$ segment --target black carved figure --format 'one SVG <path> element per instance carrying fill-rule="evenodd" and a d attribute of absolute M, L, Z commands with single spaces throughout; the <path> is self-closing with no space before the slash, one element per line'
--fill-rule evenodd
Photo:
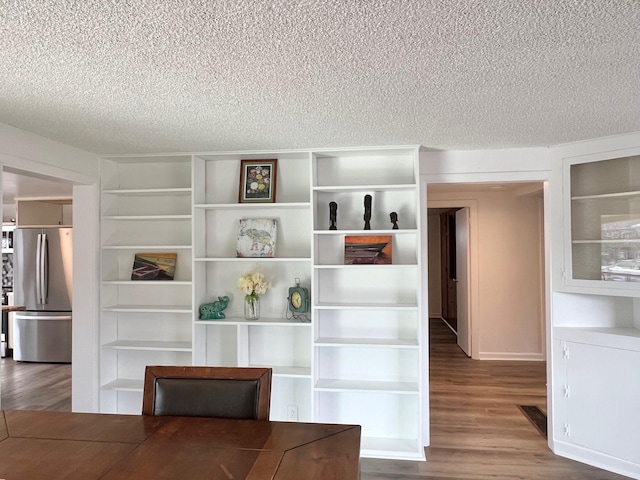
<path fill-rule="evenodd" d="M 364 230 L 371 230 L 370 222 L 371 216 L 371 212 L 372 196 L 368 194 L 364 196 L 364 222 L 365 220 Z"/>
<path fill-rule="evenodd" d="M 329 204 L 330 218 L 330 225 L 329 230 L 337 230 L 336 221 L 337 223 L 337 203 L 333 201 L 332 200 Z"/>
<path fill-rule="evenodd" d="M 396 212 L 391 212 L 390 215 L 390 220 L 392 224 L 393 224 L 392 229 L 397 229 L 399 228 L 397 223 L 398 219 L 398 216 Z"/>

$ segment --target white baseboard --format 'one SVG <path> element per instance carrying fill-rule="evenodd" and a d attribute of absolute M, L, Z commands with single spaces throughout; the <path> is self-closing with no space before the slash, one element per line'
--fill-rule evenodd
<path fill-rule="evenodd" d="M 640 465 L 632 462 L 621 459 L 579 446 L 560 441 L 555 441 L 553 450 L 555 454 L 608 471 L 627 476 L 634 479 L 640 480 Z"/>
<path fill-rule="evenodd" d="M 480 352 L 478 358 L 480 360 L 496 360 L 519 361 L 544 361 L 546 360 L 545 356 L 541 353 L 532 353 L 510 352 Z"/>

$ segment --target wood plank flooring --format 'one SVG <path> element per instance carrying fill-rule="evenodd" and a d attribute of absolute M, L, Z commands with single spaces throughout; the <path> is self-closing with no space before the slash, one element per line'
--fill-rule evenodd
<path fill-rule="evenodd" d="M 549 450 L 546 440 L 521 412 L 517 405 L 535 405 L 546 413 L 546 367 L 544 362 L 480 361 L 471 360 L 457 347 L 455 336 L 441 320 L 430 320 L 430 391 L 431 445 L 426 450 L 427 462 L 419 462 L 366 459 L 361 460 L 361 480 L 403 479 L 412 480 L 424 479 L 471 480 L 503 479 L 536 480 L 617 480 L 627 478 L 556 456 Z"/>
<path fill-rule="evenodd" d="M 361 459 L 361 480 L 434 480 L 510 480 L 618 480 L 627 478 L 556 456 L 549 450 L 546 440 L 519 410 L 518 405 L 535 405 L 546 412 L 546 381 L 545 364 L 541 362 L 475 361 L 466 357 L 455 344 L 455 337 L 441 320 L 432 320 L 430 338 L 431 446 L 426 449 L 427 462 L 420 462 L 367 459 Z M 71 365 L 19 363 L 9 359 L 0 359 L 0 381 L 2 385 L 2 408 L 71 411 Z"/>
<path fill-rule="evenodd" d="M 71 411 L 71 364 L 57 364 L 17 362 L 10 358 L 0 358 L 0 408 L 8 410 L 13 409 L 47 410 L 58 411 Z"/>

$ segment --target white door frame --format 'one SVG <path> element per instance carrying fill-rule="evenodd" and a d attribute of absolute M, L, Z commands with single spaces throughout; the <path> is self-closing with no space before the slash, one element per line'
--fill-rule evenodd
<path fill-rule="evenodd" d="M 460 348 L 464 351 L 466 355 L 471 356 L 472 340 L 470 329 L 470 319 L 469 308 L 470 304 L 469 261 L 470 246 L 469 237 L 469 233 L 470 217 L 468 208 L 460 208 L 455 213 L 455 222 L 456 228 L 455 232 L 456 246 L 456 281 L 457 285 L 456 290 L 457 342 Z"/>

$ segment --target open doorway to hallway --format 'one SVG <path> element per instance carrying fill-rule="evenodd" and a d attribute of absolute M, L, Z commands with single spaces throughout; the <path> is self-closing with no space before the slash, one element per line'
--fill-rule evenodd
<path fill-rule="evenodd" d="M 500 398 L 505 414 L 512 418 L 499 427 L 486 418 L 487 431 L 468 434 L 486 435 L 488 431 L 498 432 L 512 421 L 522 423 L 523 415 L 518 402 L 539 408 L 541 412 L 547 413 L 546 378 L 544 195 L 543 182 L 529 183 L 427 185 L 428 226 L 428 269 L 430 332 L 430 362 L 431 448 L 443 446 L 447 441 L 446 432 L 454 426 L 450 420 L 439 419 L 432 414 L 444 405 L 439 405 L 444 372 L 449 371 L 450 381 L 465 373 L 505 375 L 503 379 L 468 379 L 466 382 L 490 385 L 494 381 L 510 387 L 513 403 Z M 469 213 L 466 240 L 462 241 L 467 267 L 466 278 L 460 278 L 461 237 L 456 219 L 465 208 Z M 455 343 L 460 344 L 460 331 L 465 329 L 470 339 L 470 356 L 475 360 L 493 360 L 489 362 L 475 362 L 462 354 L 468 352 L 461 346 L 455 349 Z M 470 402 L 454 403 L 449 406 L 452 415 L 465 418 Z M 502 445 L 501 433 L 492 433 L 486 440 L 487 449 Z M 460 308 L 460 294 L 458 287 L 463 279 L 469 291 L 462 299 L 469 304 Z M 449 370 L 455 366 L 455 375 Z"/>
<path fill-rule="evenodd" d="M 444 303 L 451 293 L 451 283 L 455 286 L 456 310 L 456 325 L 447 324 L 457 333 L 461 330 L 459 282 L 463 279 L 458 271 L 454 276 L 452 268 L 459 263 L 459 247 L 454 262 L 442 253 L 443 249 L 453 253 L 453 236 L 443 236 L 442 224 L 451 225 L 450 215 L 463 208 L 469 208 L 467 256 L 468 260 L 467 278 L 469 293 L 464 298 L 468 303 L 468 333 L 471 345 L 470 356 L 475 359 L 492 360 L 529 360 L 542 361 L 546 360 L 545 301 L 544 200 L 542 182 L 495 184 L 449 184 L 427 185 L 428 226 L 428 285 L 429 317 L 450 318 L 451 306 Z"/>

